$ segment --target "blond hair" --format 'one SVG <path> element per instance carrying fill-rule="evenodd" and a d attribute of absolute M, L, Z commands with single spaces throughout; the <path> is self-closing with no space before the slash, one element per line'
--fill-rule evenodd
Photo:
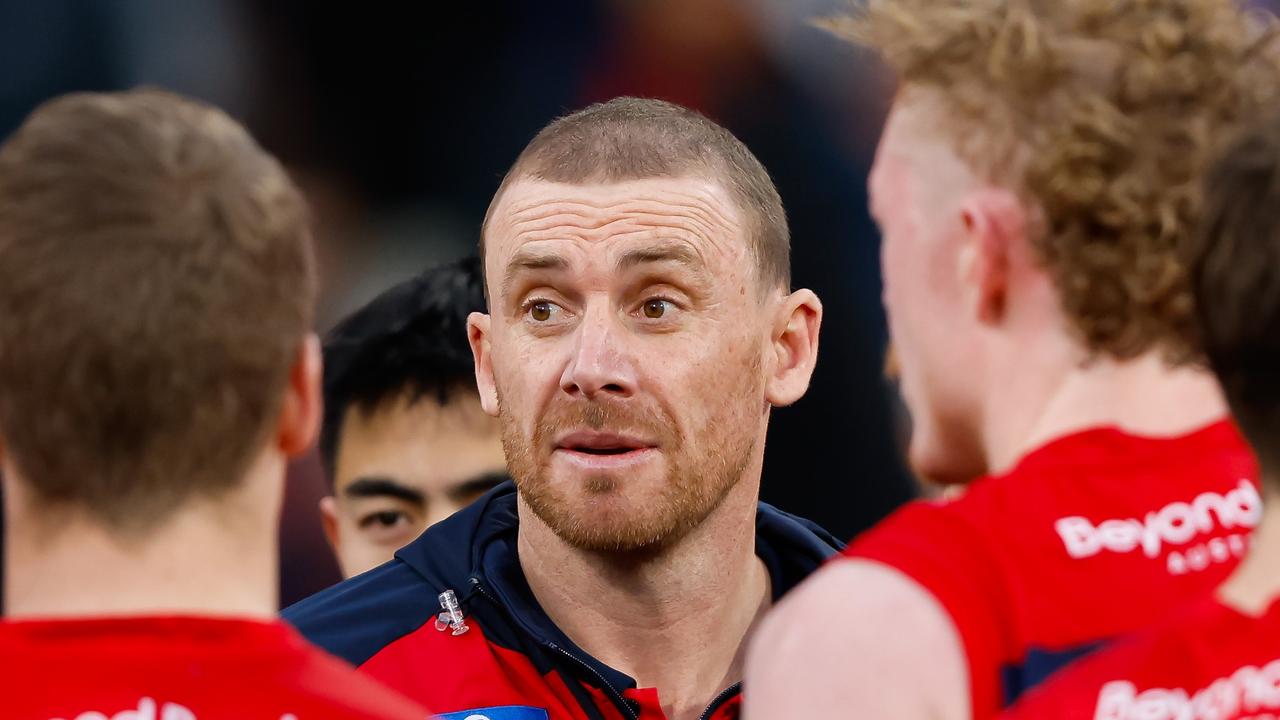
<path fill-rule="evenodd" d="M 1201 180 L 1213 148 L 1222 136 L 1275 100 L 1280 79 L 1271 22 L 1244 12 L 1229 0 L 868 0 L 847 16 L 823 23 L 839 35 L 879 51 L 906 88 L 924 88 L 938 94 L 948 111 L 950 138 L 961 157 L 985 179 L 1011 187 L 1036 209 L 1043 220 L 1033 239 L 1039 258 L 1055 281 L 1063 308 L 1085 346 L 1094 353 L 1125 360 L 1156 348 L 1177 363 L 1200 357 L 1187 276 L 1178 251 L 1195 230 L 1201 203 Z"/>

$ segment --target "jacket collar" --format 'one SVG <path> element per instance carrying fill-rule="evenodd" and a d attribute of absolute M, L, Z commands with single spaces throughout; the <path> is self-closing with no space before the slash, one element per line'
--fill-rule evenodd
<path fill-rule="evenodd" d="M 396 556 L 440 589 L 454 589 L 461 598 L 481 591 L 501 606 L 517 628 L 544 647 L 556 647 L 575 657 L 618 690 L 636 686 L 634 680 L 585 654 L 555 626 L 536 601 L 520 566 L 517 549 L 518 518 L 515 486 L 509 482 L 499 486 L 467 508 L 427 530 L 422 536 L 397 552 Z M 762 502 L 756 517 L 756 551 L 769 571 L 775 601 L 795 586 L 841 548 L 843 544 L 814 523 L 788 514 Z"/>

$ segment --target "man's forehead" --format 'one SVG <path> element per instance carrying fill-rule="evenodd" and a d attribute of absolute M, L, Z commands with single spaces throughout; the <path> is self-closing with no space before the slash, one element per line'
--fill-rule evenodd
<path fill-rule="evenodd" d="M 650 178 L 607 183 L 587 183 L 581 184 L 554 182 L 529 177 L 517 179 L 506 188 L 494 214 L 495 224 L 509 226 L 545 215 L 571 222 L 571 217 L 558 217 L 556 210 L 567 210 L 567 215 L 602 218 L 630 211 L 644 211 L 675 214 L 686 213 L 704 214 L 710 219 L 731 227 L 740 224 L 739 212 L 728 191 L 718 182 L 697 175 L 667 178 Z"/>
<path fill-rule="evenodd" d="M 886 119 L 878 151 L 879 156 L 898 158 L 902 161 L 920 161 L 939 151 L 951 151 L 954 131 L 951 125 L 956 121 L 940 90 L 928 87 L 908 86 L 897 94 Z"/>
<path fill-rule="evenodd" d="M 945 125 L 947 121 L 946 108 L 937 91 L 925 88 L 915 88 L 900 92 L 888 116 L 869 179 L 868 186 L 874 211 L 882 211 L 886 206 L 903 200 L 903 194 L 912 187 L 925 191 L 955 192 L 972 186 L 975 180 L 973 172 L 956 151 L 953 135 Z"/>
<path fill-rule="evenodd" d="M 518 180 L 508 186 L 493 214 L 486 238 L 487 271 L 502 273 L 507 262 L 524 247 L 562 240 L 576 240 L 585 245 L 616 244 L 608 241 L 631 239 L 664 242 L 674 239 L 736 255 L 747 250 L 741 214 L 727 190 L 717 182 L 699 177 L 639 179 L 607 184 L 566 184 L 527 178 Z"/>
<path fill-rule="evenodd" d="M 477 391 L 465 385 L 449 387 L 446 401 L 441 403 L 437 391 L 422 393 L 413 392 L 410 386 L 370 407 L 354 403 L 346 407 L 340 428 L 344 439 L 354 438 L 364 442 L 396 443 L 420 442 L 446 432 L 466 431 L 484 435 L 495 434 L 498 430 L 497 422 L 483 411 Z"/>

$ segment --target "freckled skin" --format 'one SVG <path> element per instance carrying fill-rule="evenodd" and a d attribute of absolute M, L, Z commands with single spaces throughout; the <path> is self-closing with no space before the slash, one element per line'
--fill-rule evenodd
<path fill-rule="evenodd" d="M 637 549 L 675 541 L 710 513 L 761 454 L 770 405 L 765 399 L 767 353 L 783 289 L 762 287 L 740 214 L 722 187 L 696 177 L 581 186 L 522 180 L 509 187 L 494 212 L 486 240 L 486 272 L 492 299 L 487 335 L 494 388 L 487 409 L 500 413 L 509 465 L 527 503 L 557 533 L 575 545 L 599 549 Z M 632 435 L 657 449 L 623 470 L 583 469 L 555 451 L 555 436 L 582 427 Z M 660 318 L 646 315 L 647 303 L 661 305 Z M 638 253 L 651 259 L 628 266 L 625 259 Z"/>

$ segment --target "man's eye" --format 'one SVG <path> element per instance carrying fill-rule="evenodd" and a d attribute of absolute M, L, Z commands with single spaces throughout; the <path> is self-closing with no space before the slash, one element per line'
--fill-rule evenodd
<path fill-rule="evenodd" d="M 646 301 L 642 307 L 642 311 L 645 317 L 651 319 L 660 319 L 665 315 L 671 303 L 667 300 L 654 298 Z"/>
<path fill-rule="evenodd" d="M 527 314 L 533 321 L 541 323 L 551 321 L 560 309 L 554 302 L 540 300 L 529 303 L 527 307 Z"/>
<path fill-rule="evenodd" d="M 408 515 L 398 510 L 384 510 L 380 512 L 372 512 L 360 519 L 360 528 L 382 530 L 396 528 L 405 523 L 408 523 Z"/>

